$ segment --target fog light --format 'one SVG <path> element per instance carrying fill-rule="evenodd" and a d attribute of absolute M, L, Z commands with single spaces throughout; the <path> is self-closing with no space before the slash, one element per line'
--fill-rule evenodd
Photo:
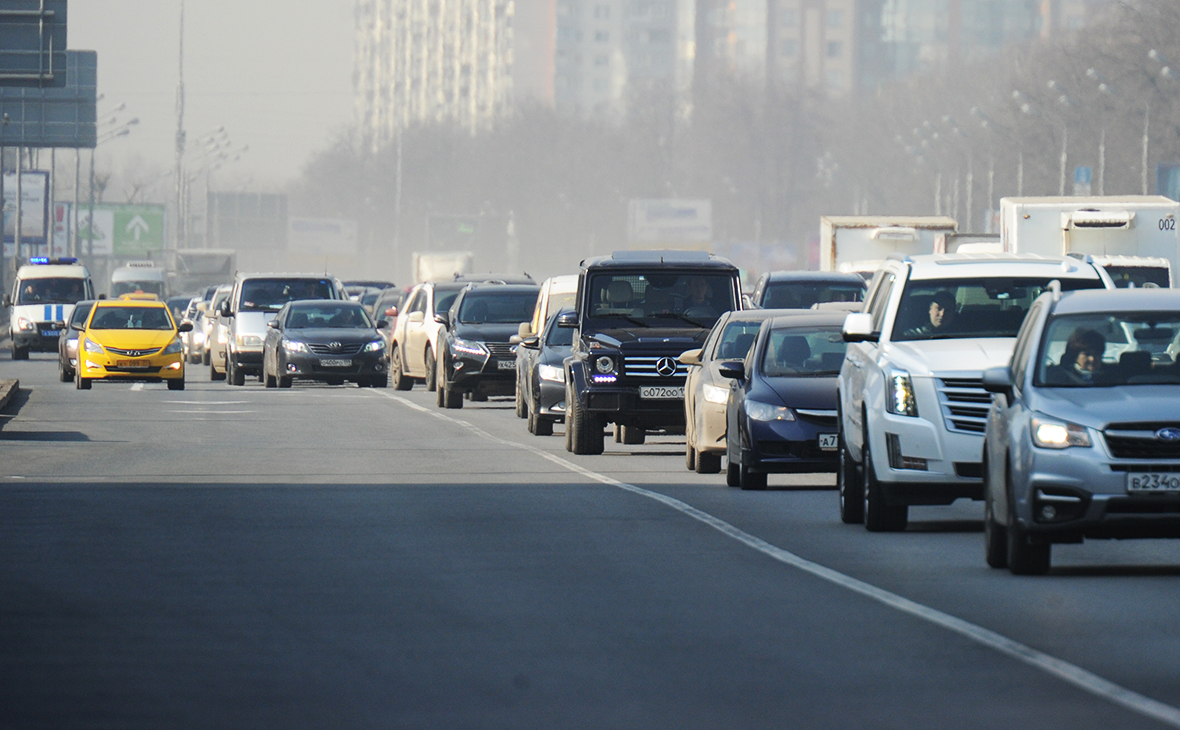
<path fill-rule="evenodd" d="M 1043 521 L 1051 521 L 1055 519 L 1057 515 L 1057 509 L 1051 505 L 1043 505 L 1040 510 L 1040 516 Z"/>
<path fill-rule="evenodd" d="M 92 369 L 100 369 L 103 367 L 98 364 L 88 360 L 86 363 L 86 367 Z"/>
<path fill-rule="evenodd" d="M 297 372 L 297 366 L 291 363 L 288 363 L 287 368 L 288 372 L 293 372 L 291 373 Z"/>
<path fill-rule="evenodd" d="M 179 370 L 182 365 L 180 362 L 175 362 L 167 365 L 165 369 L 174 370 Z"/>

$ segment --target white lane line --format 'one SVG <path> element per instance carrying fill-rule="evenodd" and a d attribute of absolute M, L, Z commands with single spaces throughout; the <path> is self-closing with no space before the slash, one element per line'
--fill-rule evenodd
<path fill-rule="evenodd" d="M 130 391 L 142 391 L 145 383 L 139 382 L 140 383 L 135 383 L 130 386 Z"/>
<path fill-rule="evenodd" d="M 208 401 L 186 400 L 166 400 L 162 403 L 170 404 L 202 406 L 223 405 L 234 405 L 251 404 L 255 402 L 251 401 Z"/>
<path fill-rule="evenodd" d="M 625 490 L 661 503 L 705 524 L 733 539 L 774 559 L 905 613 L 942 627 L 1056 677 L 1088 693 L 1175 728 L 1180 728 L 1180 709 L 1145 696 L 1109 681 L 1078 666 L 1044 653 L 990 630 L 808 560 L 747 533 L 722 520 L 677 499 L 600 474 L 534 446 L 500 438 L 470 423 L 421 406 L 405 398 L 382 391 L 375 391 L 417 411 L 424 412 L 464 428 L 485 439 L 532 453 L 589 479 Z"/>
<path fill-rule="evenodd" d="M 218 415 L 243 414 L 255 413 L 257 411 L 249 410 L 169 410 L 168 413 L 187 414 Z"/>

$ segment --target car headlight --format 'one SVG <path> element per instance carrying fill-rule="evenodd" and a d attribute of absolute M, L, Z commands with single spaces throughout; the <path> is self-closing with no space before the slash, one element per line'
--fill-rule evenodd
<path fill-rule="evenodd" d="M 257 347 L 262 345 L 262 338 L 256 335 L 244 334 L 240 334 L 236 336 L 237 345 L 244 347 Z"/>
<path fill-rule="evenodd" d="M 178 338 L 168 345 L 160 354 L 165 355 L 169 355 L 181 353 L 183 350 L 183 344 Z"/>
<path fill-rule="evenodd" d="M 794 421 L 795 417 L 789 408 L 780 406 L 773 405 L 751 400 L 747 400 L 745 403 L 746 414 L 752 419 L 758 421 Z"/>
<path fill-rule="evenodd" d="M 912 417 L 918 417 L 918 411 L 912 381 L 908 372 L 895 370 L 890 372 L 887 382 L 886 407 L 887 411 L 893 414 Z"/>
<path fill-rule="evenodd" d="M 32 331 L 36 329 L 35 323 L 25 317 L 17 317 L 17 326 L 20 331 Z"/>
<path fill-rule="evenodd" d="M 364 352 L 377 352 L 383 350 L 385 346 L 384 340 L 378 340 L 368 343 L 364 348 Z"/>
<path fill-rule="evenodd" d="M 727 404 L 730 389 L 710 384 L 704 384 L 702 389 L 704 398 L 706 402 L 717 404 Z"/>
<path fill-rule="evenodd" d="M 1039 447 L 1053 449 L 1063 449 L 1076 446 L 1081 447 L 1090 447 L 1092 443 L 1087 428 L 1077 424 L 1060 421 L 1038 418 L 1032 418 L 1031 423 L 1031 430 L 1034 443 Z"/>
<path fill-rule="evenodd" d="M 595 368 L 598 373 L 605 375 L 614 373 L 616 369 L 616 362 L 614 358 L 607 356 L 600 356 L 595 359 Z"/>
<path fill-rule="evenodd" d="M 538 374 L 541 379 L 552 382 L 565 383 L 565 370 L 561 367 L 543 364 L 538 366 Z"/>
<path fill-rule="evenodd" d="M 193 343 L 198 345 L 204 342 L 205 338 L 204 332 L 197 330 L 192 330 L 192 339 Z"/>
<path fill-rule="evenodd" d="M 282 345 L 287 352 L 294 352 L 305 353 L 309 351 L 305 343 L 299 341 L 283 340 Z"/>
<path fill-rule="evenodd" d="M 455 352 L 478 357 L 486 357 L 487 353 L 482 344 L 478 342 L 471 341 L 456 337 L 452 343 L 452 348 Z"/>
<path fill-rule="evenodd" d="M 102 354 L 106 351 L 97 343 L 88 339 L 84 341 L 84 350 L 89 353 Z"/>

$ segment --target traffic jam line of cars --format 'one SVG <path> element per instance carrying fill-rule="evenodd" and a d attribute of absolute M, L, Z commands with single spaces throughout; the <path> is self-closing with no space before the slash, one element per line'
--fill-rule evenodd
<path fill-rule="evenodd" d="M 1021 575 L 1049 571 L 1052 545 L 1093 539 L 1180 538 L 1180 294 L 1169 288 L 1119 289 L 1103 266 L 1090 257 L 986 252 L 889 255 L 870 277 L 828 272 L 779 272 L 762 277 L 751 298 L 742 294 L 738 269 L 725 259 L 703 252 L 627 251 L 584 260 L 577 275 L 554 277 L 538 285 L 526 276 L 478 275 L 420 284 L 396 298 L 378 289 L 368 310 L 329 275 L 239 274 L 231 285 L 210 287 L 179 324 L 166 305 L 149 294 L 97 300 L 84 268 L 75 263 L 42 261 L 21 269 L 13 293 L 13 356 L 57 345 L 61 378 L 87 390 L 96 380 L 157 381 L 183 389 L 186 363 L 208 367 L 209 377 L 240 387 L 251 374 L 269 387 L 288 388 L 297 380 L 409 390 L 421 382 L 444 410 L 510 395 L 529 432 L 543 438 L 563 423 L 566 450 L 579 455 L 601 455 L 611 432 L 617 444 L 643 444 L 648 434 L 684 435 L 686 468 L 705 475 L 724 471 L 728 486 L 763 491 L 770 473 L 835 472 L 839 519 L 874 532 L 904 531 L 911 506 L 948 505 L 962 498 L 984 502 L 985 562 Z"/>

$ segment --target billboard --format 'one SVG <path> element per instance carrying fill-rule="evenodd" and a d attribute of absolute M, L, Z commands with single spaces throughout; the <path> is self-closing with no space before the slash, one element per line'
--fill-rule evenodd
<path fill-rule="evenodd" d="M 49 174 L 44 171 L 24 171 L 21 176 L 21 234 L 22 244 L 45 245 L 47 236 L 48 198 L 48 188 Z M 3 174 L 3 240 L 7 243 L 14 242 L 17 216 L 17 181 L 16 172 Z"/>
<path fill-rule="evenodd" d="M 706 244 L 711 242 L 713 237 L 711 200 L 671 199 L 632 199 L 629 204 L 628 227 L 628 239 L 633 244 Z"/>

